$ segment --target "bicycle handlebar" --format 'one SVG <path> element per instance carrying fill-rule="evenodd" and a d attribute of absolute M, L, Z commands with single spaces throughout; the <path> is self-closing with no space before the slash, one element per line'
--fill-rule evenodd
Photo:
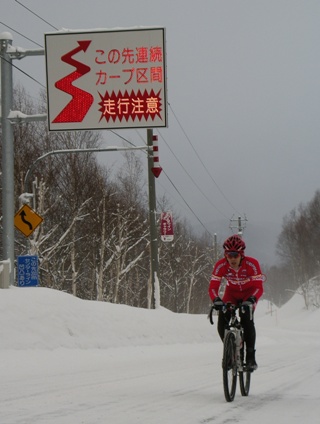
<path fill-rule="evenodd" d="M 244 308 L 244 307 L 241 302 L 237 305 L 233 304 L 228 302 L 229 303 L 224 303 L 221 309 L 224 312 L 231 311 L 236 312 L 237 309 Z M 213 317 L 213 312 L 217 309 L 215 309 L 214 305 L 212 305 L 208 314 L 208 317 L 210 321 L 211 326 L 212 325 L 214 324 Z M 250 318 L 252 321 L 253 306 L 254 305 L 245 305 L 249 307 L 250 313 Z"/>

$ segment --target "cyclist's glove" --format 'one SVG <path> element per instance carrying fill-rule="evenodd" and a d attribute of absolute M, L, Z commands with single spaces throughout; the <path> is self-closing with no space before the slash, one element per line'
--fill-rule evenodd
<path fill-rule="evenodd" d="M 253 306 L 257 301 L 256 297 L 254 296 L 250 296 L 247 300 L 242 303 L 242 304 L 243 307 L 247 307 L 248 308 Z"/>
<path fill-rule="evenodd" d="M 224 304 L 221 298 L 220 297 L 216 297 L 213 301 L 213 305 L 216 311 L 217 310 L 221 310 L 223 308 Z"/>

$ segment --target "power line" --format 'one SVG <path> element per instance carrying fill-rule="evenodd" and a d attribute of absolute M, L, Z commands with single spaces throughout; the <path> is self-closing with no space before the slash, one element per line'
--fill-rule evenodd
<path fill-rule="evenodd" d="M 185 204 L 195 217 L 197 220 L 205 230 L 206 232 L 212 236 L 211 232 L 206 228 L 202 221 L 201 221 L 193 210 L 187 202 L 183 197 L 178 189 L 173 182 L 169 177 L 165 171 L 163 170 L 164 173 L 170 182 L 181 198 Z"/>
<path fill-rule="evenodd" d="M 238 213 L 239 213 L 232 203 L 230 201 L 223 192 L 219 186 L 210 173 L 194 147 L 191 141 L 183 127 L 175 113 L 170 103 L 168 103 L 169 107 L 182 131 L 189 143 L 197 157 L 201 163 L 203 167 L 221 194 L 228 203 L 232 208 L 232 209 Z"/>
<path fill-rule="evenodd" d="M 200 224 L 205 230 L 207 233 L 212 235 L 210 232 L 203 223 L 182 195 L 179 190 L 165 171 L 163 169 L 163 172 L 166 176 L 170 183 L 178 194 L 182 200 L 183 202 L 191 212 Z M 135 144 L 131 142 L 124 137 L 115 132 L 116 131 L 111 130 L 112 133 L 120 138 L 124 141 L 128 143 L 133 146 L 135 146 Z M 142 138 L 140 134 L 138 133 L 141 138 Z M 144 152 L 145 154 L 147 153 L 145 152 Z"/>
<path fill-rule="evenodd" d="M 212 202 L 203 191 L 188 172 L 181 162 L 172 150 L 162 134 L 161 133 L 158 129 L 158 133 L 182 168 L 197 188 L 200 192 L 206 199 L 221 215 L 227 219 L 229 219 L 222 211 L 218 209 L 216 205 L 212 203 Z M 181 193 L 172 181 L 164 170 L 163 171 L 164 173 L 168 179 L 171 185 L 172 185 L 183 201 L 184 203 L 197 219 L 205 229 L 208 233 L 209 232 L 196 214 L 184 198 Z M 112 130 L 111 132 L 123 140 L 130 144 L 134 146 L 134 144 L 114 131 Z M 143 138 L 140 133 L 136 130 L 137 133 L 143 142 L 145 142 Z"/>
<path fill-rule="evenodd" d="M 212 202 L 199 186 L 192 177 L 175 154 L 160 132 L 159 130 L 159 133 L 162 139 L 165 143 L 171 152 L 182 168 L 194 184 L 200 192 L 207 200 L 220 214 L 226 218 L 228 218 L 222 211 L 218 209 L 216 205 L 213 203 Z"/>
<path fill-rule="evenodd" d="M 11 30 L 31 42 L 40 47 L 43 48 L 43 46 L 31 39 L 21 33 L 8 25 L 0 21 L 0 24 L 4 25 L 7 28 Z"/>
<path fill-rule="evenodd" d="M 46 88 L 46 86 L 45 86 L 41 83 L 26 72 L 21 69 L 15 65 L 11 62 L 11 63 L 7 60 L 1 55 L 0 54 L 1 59 L 7 62 L 8 64 L 9 62 L 11 66 L 16 69 L 29 78 L 44 88 Z"/>
<path fill-rule="evenodd" d="M 113 130 L 110 130 L 111 134 L 112 133 L 123 140 L 124 141 L 131 145 L 132 146 L 136 147 L 136 145 L 128 140 L 124 137 L 117 133 Z M 145 151 L 144 153 L 146 153 Z"/>
<path fill-rule="evenodd" d="M 17 3 L 23 7 L 31 13 L 47 24 L 53 28 L 53 29 L 58 30 L 58 28 L 57 28 L 44 19 L 40 16 L 27 7 L 17 0 L 15 0 L 16 2 Z"/>

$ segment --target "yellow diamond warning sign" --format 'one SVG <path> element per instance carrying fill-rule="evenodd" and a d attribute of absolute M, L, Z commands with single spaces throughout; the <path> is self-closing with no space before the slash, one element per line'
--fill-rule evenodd
<path fill-rule="evenodd" d="M 14 224 L 16 228 L 23 234 L 28 238 L 34 231 L 42 222 L 43 218 L 34 211 L 29 205 L 25 204 L 20 209 L 16 214 L 14 218 Z"/>

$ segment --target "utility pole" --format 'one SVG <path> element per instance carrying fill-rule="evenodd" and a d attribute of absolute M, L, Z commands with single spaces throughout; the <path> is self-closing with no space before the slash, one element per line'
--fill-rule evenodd
<path fill-rule="evenodd" d="M 150 152 L 153 146 L 153 130 L 148 128 L 147 133 L 147 143 L 149 148 L 148 161 L 148 170 L 149 192 L 149 210 L 150 232 L 151 266 L 150 278 L 151 280 L 151 303 L 150 307 L 153 309 L 160 306 L 160 292 L 158 276 L 159 267 L 158 254 L 158 238 L 156 218 L 156 199 L 155 180 L 155 176 L 152 170 L 154 166 L 154 161 L 153 156 Z"/>
<path fill-rule="evenodd" d="M 218 258 L 218 248 L 217 239 L 217 235 L 215 232 L 214 234 L 213 250 L 214 262 L 214 263 L 217 262 Z"/>
<path fill-rule="evenodd" d="M 238 218 L 237 219 L 233 218 L 230 219 L 230 224 L 229 228 L 232 230 L 237 229 L 237 232 L 239 236 L 242 236 L 243 234 L 244 229 L 246 228 L 246 224 L 247 220 L 246 216 L 244 214 L 244 217 L 238 216 Z"/>

